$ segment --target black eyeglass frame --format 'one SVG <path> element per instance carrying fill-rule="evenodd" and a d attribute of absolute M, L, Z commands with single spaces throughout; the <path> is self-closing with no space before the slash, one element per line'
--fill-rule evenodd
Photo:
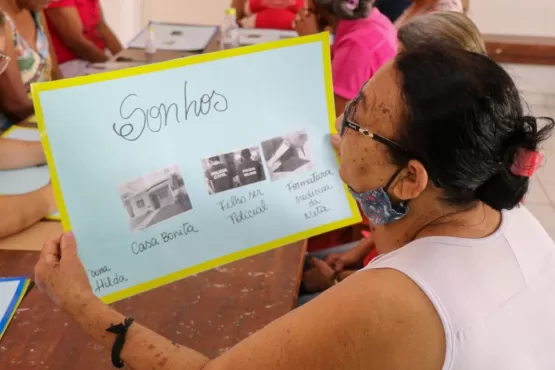
<path fill-rule="evenodd" d="M 355 99 L 347 104 L 343 117 L 340 133 L 341 138 L 345 134 L 345 130 L 348 129 L 355 131 L 376 141 L 382 144 L 387 146 L 391 149 L 399 152 L 403 154 L 407 157 L 407 160 L 413 158 L 417 159 L 417 156 L 412 153 L 408 150 L 403 147 L 399 144 L 393 141 L 364 128 L 352 121 L 352 117 L 354 114 L 356 106 L 358 99 Z"/>

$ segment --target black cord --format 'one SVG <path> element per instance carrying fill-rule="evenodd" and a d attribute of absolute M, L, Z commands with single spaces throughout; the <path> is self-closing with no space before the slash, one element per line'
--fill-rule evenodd
<path fill-rule="evenodd" d="M 111 356 L 112 364 L 117 368 L 123 368 L 124 364 L 120 357 L 125 341 L 127 332 L 134 320 L 132 317 L 126 317 L 122 323 L 115 325 L 111 325 L 106 331 L 111 333 L 116 334 L 116 339 L 112 348 Z"/>

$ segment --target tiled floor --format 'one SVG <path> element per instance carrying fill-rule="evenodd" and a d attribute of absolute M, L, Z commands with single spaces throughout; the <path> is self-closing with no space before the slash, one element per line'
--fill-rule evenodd
<path fill-rule="evenodd" d="M 555 118 L 555 68 L 544 66 L 518 65 L 503 65 L 514 79 L 529 109 L 534 116 L 547 116 Z M 542 145 L 545 157 L 543 165 L 533 178 L 530 189 L 525 198 L 525 204 L 538 219 L 555 240 L 555 134 Z"/>
<path fill-rule="evenodd" d="M 532 181 L 531 187 L 525 199 L 525 204 L 539 220 L 549 233 L 555 240 L 555 135 L 543 144 L 545 159 L 542 167 L 534 177 Z M 555 94 L 548 97 L 553 101 L 545 105 L 538 105 L 531 102 L 530 107 L 535 116 L 549 116 L 555 118 Z"/>

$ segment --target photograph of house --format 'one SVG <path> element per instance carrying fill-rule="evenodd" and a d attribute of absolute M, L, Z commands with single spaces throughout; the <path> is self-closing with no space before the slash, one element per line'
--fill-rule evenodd
<path fill-rule="evenodd" d="M 185 212 L 191 210 L 192 206 L 183 178 L 180 173 L 178 166 L 173 165 L 119 185 L 119 190 L 122 203 L 128 217 L 130 226 L 132 230 L 141 230 Z"/>
<path fill-rule="evenodd" d="M 313 163 L 310 157 L 308 142 L 308 136 L 304 129 L 262 142 L 262 148 L 268 169 L 270 173 L 270 177 L 272 181 L 280 179 L 301 172 L 307 171 L 313 168 Z"/>

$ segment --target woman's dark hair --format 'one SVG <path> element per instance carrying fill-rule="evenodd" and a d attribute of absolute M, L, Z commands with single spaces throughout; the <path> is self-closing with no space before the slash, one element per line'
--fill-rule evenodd
<path fill-rule="evenodd" d="M 315 5 L 326 10 L 331 14 L 341 19 L 353 20 L 367 18 L 372 8 L 375 0 L 315 0 Z"/>
<path fill-rule="evenodd" d="M 461 49 L 447 47 L 443 44 L 425 44 L 401 53 L 396 57 L 395 64 L 399 74 L 402 97 L 405 104 L 404 127 L 396 141 L 413 153 L 422 161 L 435 185 L 441 187 L 444 193 L 444 200 L 454 205 L 468 205 L 479 200 L 497 210 L 511 209 L 518 205 L 528 189 L 529 178 L 513 175 L 510 169 L 518 148 L 536 150 L 540 142 L 548 138 L 555 124 L 552 118 L 543 118 L 549 123 L 539 130 L 536 118 L 524 115 L 520 96 L 513 81 L 503 68 L 486 56 Z M 406 163 L 406 158 L 400 153 L 391 152 L 393 161 L 398 164 Z"/>

